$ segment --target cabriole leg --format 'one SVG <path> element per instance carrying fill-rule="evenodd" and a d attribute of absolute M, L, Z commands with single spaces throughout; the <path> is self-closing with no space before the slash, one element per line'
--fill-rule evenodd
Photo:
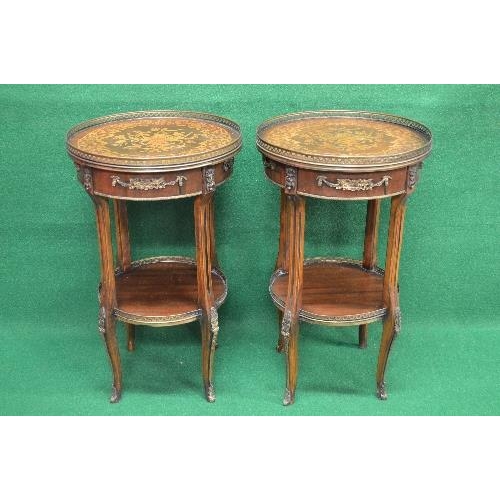
<path fill-rule="evenodd" d="M 275 266 L 275 270 L 279 269 L 288 270 L 288 258 L 287 254 L 288 250 L 288 218 L 287 209 L 288 211 L 287 196 L 282 188 L 281 190 L 280 207 L 280 223 L 279 246 L 278 254 Z M 281 334 L 281 327 L 283 319 L 283 312 L 278 309 L 278 340 L 276 348 L 277 352 L 281 353 L 283 350 L 283 338 Z"/>
<path fill-rule="evenodd" d="M 387 399 L 387 395 L 385 387 L 385 371 L 390 350 L 396 332 L 399 328 L 399 322 L 400 314 L 398 296 L 398 275 L 403 233 L 404 221 L 406 206 L 407 196 L 405 193 L 392 198 L 391 205 L 390 222 L 387 247 L 386 262 L 386 266 L 384 278 L 383 293 L 384 303 L 387 309 L 387 313 L 384 322 L 377 368 L 376 380 L 377 386 L 377 396 L 381 399 Z"/>
<path fill-rule="evenodd" d="M 298 369 L 298 348 L 299 316 L 302 298 L 304 250 L 305 206 L 305 202 L 302 197 L 295 195 L 286 195 L 288 225 L 288 282 L 287 299 L 281 326 L 281 334 L 286 360 L 286 387 L 283 402 L 284 406 L 294 403 Z"/>
<path fill-rule="evenodd" d="M 197 272 L 198 301 L 202 312 L 200 320 L 202 339 L 202 373 L 206 398 L 210 402 L 215 401 L 215 391 L 213 381 L 214 356 L 219 328 L 217 310 L 214 303 L 212 289 L 212 259 L 214 254 L 213 247 L 215 243 L 213 232 L 211 201 L 213 193 L 197 196 L 194 204 Z"/>
<path fill-rule="evenodd" d="M 97 196 L 92 197 L 95 205 L 101 264 L 101 279 L 100 298 L 99 321 L 99 331 L 102 335 L 104 339 L 111 364 L 113 375 L 113 381 L 112 392 L 110 401 L 114 403 L 120 400 L 122 388 L 122 382 L 121 365 L 115 325 L 114 310 L 116 298 L 115 289 L 115 280 L 110 219 L 108 199 Z"/>

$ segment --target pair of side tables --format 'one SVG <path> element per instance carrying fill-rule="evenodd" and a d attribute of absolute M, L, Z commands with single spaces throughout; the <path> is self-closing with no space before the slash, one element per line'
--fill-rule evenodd
<path fill-rule="evenodd" d="M 257 148 L 262 153 L 266 176 L 281 189 L 280 232 L 278 256 L 269 288 L 272 299 L 279 311 L 279 334 L 277 350 L 286 356 L 286 386 L 283 404 L 288 405 L 294 402 L 297 379 L 299 321 L 336 326 L 359 325 L 359 347 L 366 347 L 368 324 L 383 319 L 383 329 L 376 376 L 377 396 L 386 400 L 384 374 L 391 345 L 400 328 L 398 275 L 406 201 L 416 186 L 423 160 L 431 151 L 431 132 L 424 126 L 411 120 L 387 114 L 355 111 L 318 111 L 284 115 L 264 122 L 257 131 Z M 213 378 L 214 356 L 219 328 L 217 311 L 227 296 L 226 280 L 217 262 L 214 227 L 214 195 L 217 188 L 231 176 L 235 156 L 243 144 L 238 124 L 224 118 L 204 113 L 171 111 L 142 111 L 112 115 L 85 122 L 71 129 L 67 137 L 67 149 L 76 166 L 78 178 L 95 204 L 101 264 L 98 328 L 104 339 L 111 363 L 113 378 L 111 402 L 119 401 L 122 390 L 122 374 L 115 325 L 117 320 L 126 323 L 128 351 L 135 348 L 134 325 L 171 326 L 199 320 L 201 324 L 202 372 L 206 399 L 211 402 L 215 400 Z M 135 261 L 131 257 L 126 202 L 176 199 L 194 196 L 196 260 L 180 257 L 156 257 Z M 363 260 L 304 258 L 305 196 L 333 200 L 366 200 L 367 206 Z M 391 206 L 385 271 L 377 267 L 377 239 L 382 198 L 391 198 Z M 109 198 L 113 203 L 116 232 L 116 263 L 112 243 Z"/>

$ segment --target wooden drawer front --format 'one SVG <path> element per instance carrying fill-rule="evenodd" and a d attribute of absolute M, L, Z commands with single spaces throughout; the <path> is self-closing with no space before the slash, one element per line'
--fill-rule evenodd
<path fill-rule="evenodd" d="M 350 173 L 319 171 L 288 166 L 265 158 L 265 173 L 270 180 L 279 185 L 289 194 L 299 194 L 316 197 L 335 199 L 363 199 L 389 197 L 406 191 L 407 183 L 407 166 L 397 170 L 392 170 L 384 172 Z"/>
<path fill-rule="evenodd" d="M 297 193 L 318 197 L 337 199 L 358 199 L 379 198 L 393 196 L 406 190 L 406 177 L 407 168 L 383 172 L 357 173 L 328 172 L 324 171 L 302 170 L 298 171 L 297 187 Z"/>
<path fill-rule="evenodd" d="M 232 172 L 232 160 L 217 165 L 164 173 L 127 173 L 115 171 L 84 168 L 85 171 L 92 171 L 92 185 L 94 194 L 114 198 L 143 200 L 150 199 L 162 199 L 179 198 L 193 196 L 214 191 L 217 186 L 225 182 Z M 80 178 L 84 178 L 80 172 Z"/>
<path fill-rule="evenodd" d="M 142 199 L 175 198 L 187 196 L 191 196 L 201 193 L 201 169 L 197 169 L 165 173 L 132 173 L 114 172 L 95 169 L 93 183 L 94 193 L 97 195 L 128 199 Z"/>

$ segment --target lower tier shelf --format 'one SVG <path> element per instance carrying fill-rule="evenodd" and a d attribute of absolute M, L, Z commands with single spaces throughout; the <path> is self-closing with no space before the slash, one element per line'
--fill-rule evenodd
<path fill-rule="evenodd" d="M 115 310 L 115 318 L 128 323 L 155 326 L 166 326 L 186 323 L 197 320 L 201 314 L 197 299 L 197 270 L 195 260 L 184 257 L 154 257 L 133 262 L 126 272 L 116 270 L 116 292 L 117 306 Z M 212 269 L 212 283 L 215 305 L 217 309 L 225 300 L 227 293 L 226 279 L 220 270 Z"/>
<path fill-rule="evenodd" d="M 299 319 L 313 323 L 340 325 L 355 325 L 371 323 L 385 316 L 386 310 L 383 303 L 383 281 L 384 271 L 378 268 L 367 270 L 363 268 L 362 262 L 345 259 L 314 258 L 305 260 L 304 269 L 302 301 L 302 307 L 299 314 Z M 284 310 L 287 295 L 288 279 L 288 273 L 279 268 L 271 277 L 269 290 L 274 303 L 279 309 Z"/>

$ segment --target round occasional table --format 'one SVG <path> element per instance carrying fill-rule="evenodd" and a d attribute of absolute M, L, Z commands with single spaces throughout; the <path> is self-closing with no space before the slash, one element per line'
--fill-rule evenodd
<path fill-rule="evenodd" d="M 128 349 L 133 351 L 135 344 L 134 325 L 169 326 L 200 320 L 202 344 L 202 373 L 207 401 L 215 401 L 213 379 L 214 352 L 219 328 L 217 310 L 227 295 L 226 280 L 217 263 L 214 232 L 214 192 L 231 175 L 235 156 L 242 146 L 239 126 L 228 119 L 203 113 L 171 111 L 141 111 L 111 115 L 85 122 L 72 128 L 67 134 L 67 149 L 76 166 L 78 178 L 95 205 L 101 263 L 101 282 L 99 288 L 98 330 L 103 336 L 112 367 L 113 379 L 111 402 L 119 401 L 122 389 L 121 363 L 115 329 L 116 319 L 127 324 Z M 155 257 L 132 262 L 131 256 L 126 201 L 169 200 L 194 196 L 196 260 L 182 257 Z M 109 198 L 113 203 L 116 229 L 117 263 L 113 259 Z"/>
<path fill-rule="evenodd" d="M 384 376 L 390 348 L 395 335 L 400 329 L 398 274 L 406 201 L 416 186 L 423 160 L 431 151 L 431 133 L 425 126 L 405 118 L 379 113 L 352 111 L 318 111 L 289 114 L 268 120 L 257 129 L 257 147 L 262 154 L 267 177 L 281 188 L 281 208 L 279 248 L 275 271 L 270 280 L 270 294 L 279 311 L 280 332 L 277 349 L 285 352 L 287 365 L 286 388 L 283 403 L 287 405 L 294 402 L 297 379 L 299 321 L 336 326 L 359 325 L 359 347 L 366 347 L 367 324 L 383 319 L 383 329 L 376 376 L 377 394 L 380 399 L 387 399 Z M 320 258 L 304 259 L 305 196 L 331 200 L 367 200 L 367 208 L 363 260 Z M 377 238 L 381 202 L 382 198 L 391 198 L 391 206 L 385 271 L 377 267 Z"/>

